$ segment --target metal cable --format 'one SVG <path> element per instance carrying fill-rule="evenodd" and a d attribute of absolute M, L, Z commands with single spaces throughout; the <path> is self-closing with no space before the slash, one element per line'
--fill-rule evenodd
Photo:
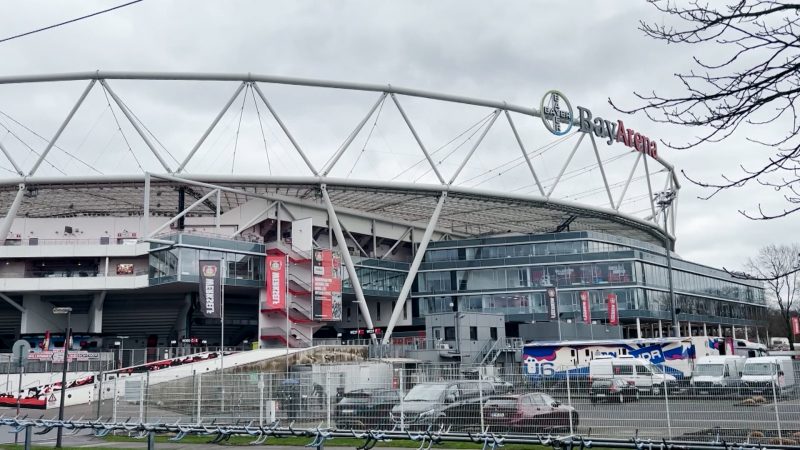
<path fill-rule="evenodd" d="M 111 106 L 107 91 L 103 85 L 103 91 L 107 104 L 110 109 L 118 130 L 122 137 L 130 153 L 141 171 L 145 173 L 145 171 L 135 153 L 132 149 L 129 141 L 123 130 L 116 114 L 112 106 Z"/>
<path fill-rule="evenodd" d="M 260 130 L 267 160 L 268 172 L 271 176 L 272 174 L 270 156 L 268 147 L 261 115 L 255 97 L 251 92 L 251 97 L 253 101 L 254 106 L 256 110 L 257 116 L 259 123 Z M 252 88 L 253 90 L 252 84 L 249 85 L 252 92 Z"/>
<path fill-rule="evenodd" d="M 238 121 L 234 144 L 233 155 L 231 169 L 231 174 L 234 174 L 235 160 L 237 151 L 241 125 L 243 116 L 243 112 L 246 101 L 248 90 L 245 90 L 243 97 L 242 102 L 240 109 L 240 113 Z"/>
<path fill-rule="evenodd" d="M 387 97 L 384 97 L 380 105 L 375 118 L 373 125 L 368 134 L 361 151 L 354 162 L 353 165 L 348 173 L 346 178 L 349 178 L 365 151 L 367 146 L 376 127 L 382 111 L 384 105 Z"/>
<path fill-rule="evenodd" d="M 45 142 L 49 144 L 49 140 L 38 133 L 17 120 L 5 112 L 0 109 L 0 114 L 4 116 L 13 122 L 27 131 Z M 53 145 L 54 148 L 61 151 L 70 157 L 84 165 L 88 168 L 102 175 L 103 173 L 91 165 L 82 160 L 70 152 L 61 147 L 57 145 Z M 13 134 L 19 141 L 19 137 Z M 10 131 L 7 127 L 3 126 L 5 128 Z M 54 167 L 51 163 L 47 163 Z M 61 174 L 65 174 L 63 170 Z"/>

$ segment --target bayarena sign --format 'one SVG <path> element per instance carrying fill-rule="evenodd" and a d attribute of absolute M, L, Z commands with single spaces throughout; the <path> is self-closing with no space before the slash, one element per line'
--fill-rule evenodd
<path fill-rule="evenodd" d="M 586 133 L 592 133 L 599 138 L 605 138 L 608 145 L 618 142 L 654 158 L 657 157 L 657 142 L 631 128 L 625 128 L 623 120 L 611 121 L 598 117 L 594 117 L 590 110 L 581 106 L 577 106 L 579 115 L 578 119 L 579 131 Z M 552 133 L 558 136 L 564 135 L 570 131 L 574 123 L 574 115 L 572 107 L 569 101 L 560 91 L 551 90 L 544 95 L 540 103 L 541 118 L 546 128 Z"/>

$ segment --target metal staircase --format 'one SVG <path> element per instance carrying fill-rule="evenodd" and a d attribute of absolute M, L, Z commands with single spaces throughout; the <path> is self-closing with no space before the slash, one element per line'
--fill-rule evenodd
<path fill-rule="evenodd" d="M 287 286 L 286 298 L 287 306 L 286 310 L 273 310 L 262 308 L 260 314 L 260 337 L 263 345 L 274 346 L 277 341 L 281 346 L 286 345 L 293 347 L 311 347 L 314 332 L 323 325 L 313 320 L 312 309 L 311 256 L 295 251 L 285 244 L 279 242 L 269 245 L 268 253 L 288 256 L 286 268 Z"/>

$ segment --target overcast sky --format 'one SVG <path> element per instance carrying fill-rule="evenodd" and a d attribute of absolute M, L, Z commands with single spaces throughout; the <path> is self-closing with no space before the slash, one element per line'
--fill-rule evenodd
<path fill-rule="evenodd" d="M 664 20 L 643 1 L 518 2 L 456 1 L 346 1 L 146 0 L 132 6 L 66 26 L 0 44 L 0 75 L 109 70 L 255 73 L 397 85 L 508 102 L 537 108 L 544 91 L 558 88 L 573 101 L 608 119 L 624 119 L 626 125 L 652 137 L 681 142 L 697 132 L 650 123 L 644 116 L 625 117 L 614 112 L 606 102 L 609 96 L 622 105 L 634 104 L 633 91 L 680 92 L 672 73 L 691 69 L 691 55 L 716 58 L 720 49 L 668 46 L 650 40 L 637 30 L 637 19 Z M 797 216 L 769 222 L 753 222 L 736 213 L 738 209 L 782 207 L 774 192 L 756 187 L 727 192 L 706 202 L 696 198 L 704 193 L 683 177 L 678 219 L 678 252 L 688 259 L 715 266 L 738 267 L 763 244 L 789 242 L 798 223 Z M 177 160 L 181 160 L 237 85 L 233 84 L 174 86 L 164 83 L 139 84 L 119 81 L 110 83 Z M 250 96 L 238 125 L 240 106 L 238 101 L 189 166 L 195 174 L 223 167 L 219 172 L 298 173 L 300 162 L 274 124 L 260 124 Z M 305 147 L 329 149 L 311 157 L 319 167 L 378 98 L 376 94 L 306 91 L 263 87 Z M 126 138 L 140 154 L 135 160 L 116 127 L 102 90 L 96 88 L 59 145 L 103 173 L 135 172 L 138 163 L 148 170 L 159 170 L 158 164 L 125 125 Z M 431 182 L 433 175 L 421 164 L 404 173 L 395 169 L 411 166 L 421 156 L 394 110 L 387 103 L 379 121 L 370 122 L 333 174 L 351 177 L 355 168 L 371 178 Z M 57 86 L 0 86 L 0 109 L 39 133 L 50 137 L 86 83 Z M 681 151 L 659 148 L 661 157 L 697 178 L 713 181 L 722 173 L 737 174 L 739 164 L 755 163 L 770 154 L 738 135 L 722 144 Z M 112 6 L 118 2 L 7 0 L 0 3 L 0 39 Z M 460 178 L 464 185 L 536 193 L 523 165 L 489 171 L 519 155 L 506 130 L 487 134 L 486 148 L 506 148 L 509 154 L 477 151 L 474 163 Z M 483 118 L 491 110 L 459 109 L 402 99 L 431 150 L 439 148 Z M 566 181 L 559 193 L 576 200 L 607 207 L 605 192 L 597 189 L 590 197 L 580 196 L 599 178 L 594 170 Z M 532 118 L 518 117 L 529 151 L 557 140 Z M 574 139 L 556 146 L 536 160 L 544 179 L 556 174 Z M 62 153 L 54 152 L 52 162 L 70 175 L 93 171 Z M 0 127 L 0 138 L 27 167 L 33 162 L 28 150 Z M 643 183 L 627 192 L 625 210 L 643 216 Z M 636 156 L 630 155 L 610 163 L 609 174 L 624 181 Z M 469 145 L 465 145 L 441 165 L 450 174 Z M 773 136 L 784 131 L 777 125 L 748 132 L 756 136 Z M 600 145 L 605 158 L 624 153 L 625 147 Z M 41 149 L 45 144 L 17 130 L 30 146 Z M 41 174 L 55 174 L 53 166 L 44 166 Z M 8 117 L 0 115 L 0 122 L 14 128 Z M 580 155 L 569 168 L 581 168 Z M 591 146 L 581 146 L 589 158 Z M 12 175 L 1 169 L 0 179 Z M 10 168 L 0 157 L 0 167 Z"/>

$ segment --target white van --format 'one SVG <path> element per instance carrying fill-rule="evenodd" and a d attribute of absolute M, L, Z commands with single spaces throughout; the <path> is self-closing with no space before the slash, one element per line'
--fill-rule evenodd
<path fill-rule="evenodd" d="M 747 359 L 744 365 L 742 380 L 748 394 L 758 394 L 768 396 L 773 395 L 773 389 L 776 395 L 782 395 L 795 389 L 796 383 L 792 359 L 787 356 L 767 356 Z"/>
<path fill-rule="evenodd" d="M 599 379 L 621 379 L 634 386 L 641 392 L 648 392 L 654 394 L 662 393 L 666 383 L 668 390 L 678 386 L 675 377 L 664 372 L 662 368 L 643 358 L 637 358 L 627 356 L 613 357 L 598 356 L 589 363 L 589 370 L 590 380 Z"/>
<path fill-rule="evenodd" d="M 697 395 L 712 395 L 717 396 L 734 395 L 738 395 L 743 384 L 741 380 L 741 374 L 743 371 L 746 358 L 742 356 L 708 356 L 699 358 L 695 365 L 692 378 L 690 384 L 693 393 Z"/>

